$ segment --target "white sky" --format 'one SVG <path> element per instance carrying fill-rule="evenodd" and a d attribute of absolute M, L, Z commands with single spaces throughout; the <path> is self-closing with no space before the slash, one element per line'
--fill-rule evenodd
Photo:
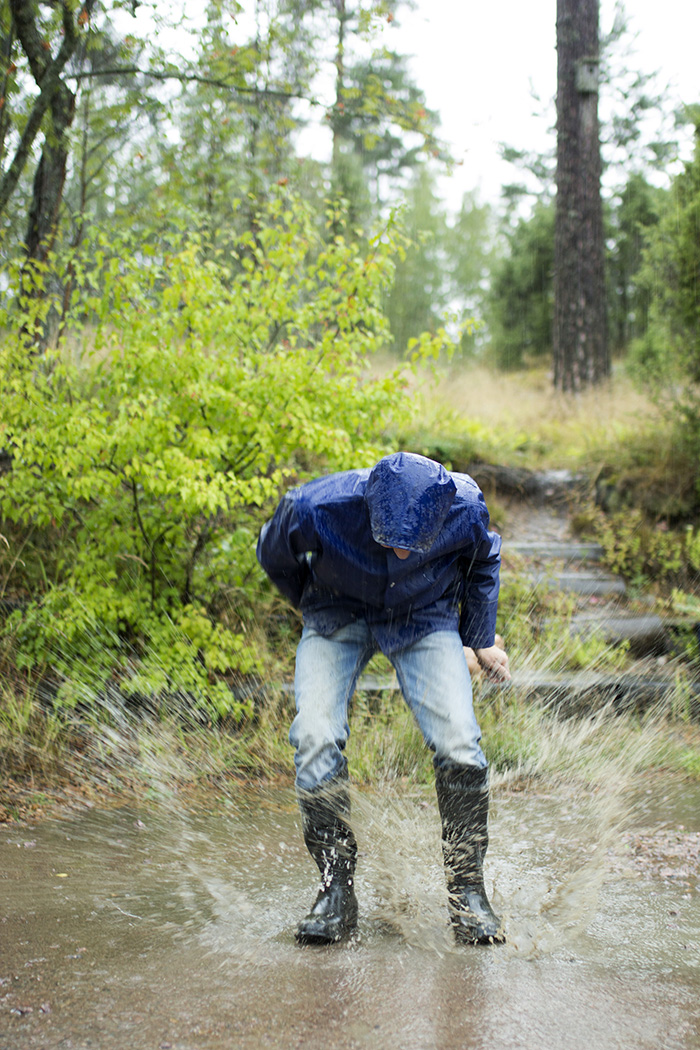
<path fill-rule="evenodd" d="M 500 160 L 498 146 L 502 141 L 519 148 L 539 148 L 546 144 L 546 122 L 532 118 L 532 87 L 543 101 L 554 97 L 556 86 L 556 0 L 418 0 L 415 12 L 401 11 L 399 27 L 390 26 L 383 35 L 388 46 L 412 57 L 412 71 L 430 106 L 441 114 L 441 136 L 451 144 L 455 156 L 461 163 L 450 180 L 441 181 L 441 189 L 451 207 L 458 205 L 464 192 L 477 189 L 481 199 L 497 204 L 502 183 L 518 180 L 514 169 Z M 697 54 L 700 37 L 700 3 L 696 0 L 626 0 L 624 6 L 631 31 L 636 34 L 637 69 L 645 73 L 659 72 L 658 86 L 668 85 L 671 104 L 700 102 L 700 65 Z M 600 33 L 607 33 L 613 25 L 615 0 L 601 0 Z"/>

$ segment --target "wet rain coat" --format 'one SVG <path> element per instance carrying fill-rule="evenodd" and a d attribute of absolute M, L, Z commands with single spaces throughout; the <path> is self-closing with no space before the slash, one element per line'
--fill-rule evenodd
<path fill-rule="evenodd" d="M 482 492 L 468 475 L 447 471 L 439 463 L 410 453 L 401 452 L 385 457 L 373 469 L 359 469 L 321 477 L 288 492 L 261 531 L 256 552 L 261 565 L 281 592 L 303 613 L 305 623 L 326 637 L 354 620 L 365 619 L 382 651 L 390 655 L 436 630 L 458 629 L 464 645 L 479 649 L 493 645 L 499 585 L 500 537 L 488 530 L 489 516 Z M 410 550 L 409 557 L 401 561 L 388 546 Z"/>

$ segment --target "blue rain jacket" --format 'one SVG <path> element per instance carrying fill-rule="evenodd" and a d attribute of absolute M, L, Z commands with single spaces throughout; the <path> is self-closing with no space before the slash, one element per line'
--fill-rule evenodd
<path fill-rule="evenodd" d="M 383 458 L 374 468 L 353 470 L 319 478 L 286 493 L 272 518 L 262 527 L 257 548 L 258 560 L 276 586 L 303 614 L 304 622 L 326 637 L 356 619 L 365 619 L 383 653 L 390 654 L 437 630 L 458 629 L 464 645 L 481 648 L 493 645 L 499 585 L 501 538 L 488 530 L 489 516 L 482 492 L 470 476 L 450 471 L 426 457 L 400 452 Z M 391 547 L 410 550 L 408 558 L 400 560 Z"/>

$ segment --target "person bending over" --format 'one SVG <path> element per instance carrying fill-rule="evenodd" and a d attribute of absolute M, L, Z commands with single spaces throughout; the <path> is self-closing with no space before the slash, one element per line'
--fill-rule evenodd
<path fill-rule="evenodd" d="M 508 656 L 494 643 L 500 567 L 500 536 L 488 530 L 489 516 L 483 495 L 473 479 L 419 455 L 401 451 L 382 458 L 373 468 L 352 470 L 321 477 L 288 492 L 259 534 L 257 557 L 273 583 L 303 614 L 303 629 L 296 656 L 295 685 L 296 714 L 288 736 L 295 749 L 296 785 L 305 843 L 321 874 L 321 888 L 309 914 L 300 922 L 295 936 L 301 944 L 325 944 L 341 940 L 356 927 L 358 910 L 354 887 L 357 845 L 351 826 L 347 763 L 344 752 L 349 735 L 348 706 L 361 671 L 379 649 L 393 663 L 403 695 L 433 755 L 447 881 L 450 919 L 459 943 L 484 943 L 504 941 L 502 925 L 492 909 L 484 887 L 483 863 L 488 841 L 488 764 L 480 745 L 481 734 L 473 709 L 471 681 L 464 650 L 471 647 L 481 667 L 497 682 L 510 679 Z"/>

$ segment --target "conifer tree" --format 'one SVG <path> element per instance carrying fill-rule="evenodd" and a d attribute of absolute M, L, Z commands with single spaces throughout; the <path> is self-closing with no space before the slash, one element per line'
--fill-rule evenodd
<path fill-rule="evenodd" d="M 610 358 L 607 335 L 603 216 L 600 188 L 601 164 L 598 113 L 598 0 L 557 0 L 558 87 L 557 96 L 557 188 L 555 234 L 553 352 L 555 387 L 563 391 L 574 392 L 605 380 L 610 375 Z"/>

